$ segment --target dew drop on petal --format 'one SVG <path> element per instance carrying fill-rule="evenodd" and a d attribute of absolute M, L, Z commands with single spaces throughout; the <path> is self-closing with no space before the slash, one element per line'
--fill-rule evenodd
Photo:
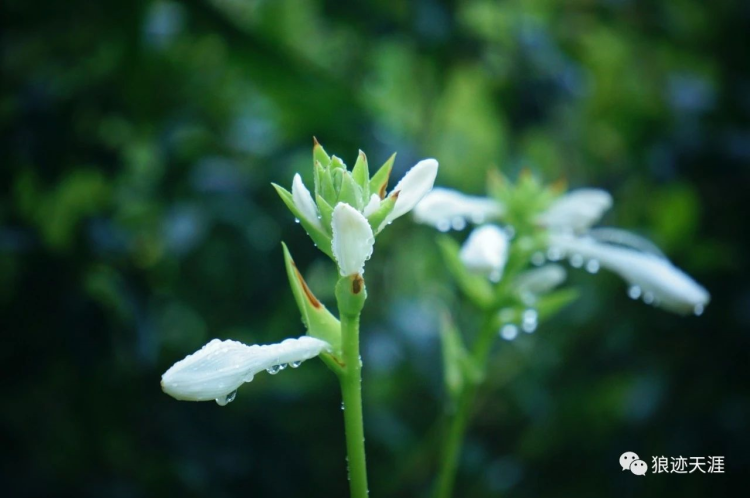
<path fill-rule="evenodd" d="M 562 250 L 560 248 L 556 247 L 552 247 L 548 248 L 547 254 L 547 258 L 551 261 L 559 261 L 563 256 Z"/>
<path fill-rule="evenodd" d="M 274 365 L 266 369 L 266 370 L 269 374 L 274 375 L 278 373 L 281 369 L 279 365 Z"/>
<path fill-rule="evenodd" d="M 279 371 L 283 370 L 287 368 L 287 364 L 286 363 L 282 363 L 278 365 Z"/>
<path fill-rule="evenodd" d="M 489 274 L 489 278 L 492 282 L 496 283 L 500 281 L 502 277 L 502 272 L 498 270 L 494 270 Z"/>
<path fill-rule="evenodd" d="M 298 224 L 300 223 L 300 219 L 299 218 L 295 218 L 295 223 L 299 223 Z"/>
<path fill-rule="evenodd" d="M 513 324 L 507 324 L 502 327 L 501 328 L 499 333 L 502 338 L 506 340 L 511 341 L 517 337 L 518 333 L 518 327 Z"/>
<path fill-rule="evenodd" d="M 341 403 L 341 410 L 345 410 L 345 404 L 343 400 Z"/>
<path fill-rule="evenodd" d="M 464 219 L 461 217 L 454 217 L 451 222 L 451 225 L 453 229 L 458 231 L 462 230 L 466 227 L 466 223 Z"/>
<path fill-rule="evenodd" d="M 292 368 L 298 368 L 302 363 L 302 361 L 294 361 L 288 364 Z"/>
<path fill-rule="evenodd" d="M 537 328 L 538 324 L 538 314 L 536 310 L 531 308 L 524 311 L 523 316 L 522 324 L 522 328 L 524 332 L 530 333 L 534 332 Z"/>
<path fill-rule="evenodd" d="M 233 401 L 236 397 L 237 391 L 235 390 L 230 393 L 222 397 L 214 399 L 219 406 L 225 406 Z"/>
<path fill-rule="evenodd" d="M 653 293 L 651 292 L 645 292 L 643 295 L 643 302 L 647 304 L 654 304 L 654 302 L 655 298 Z"/>
<path fill-rule="evenodd" d="M 508 225 L 504 227 L 504 230 L 506 234 L 508 239 L 512 239 L 514 238 L 516 234 L 516 229 L 512 226 Z"/>
<path fill-rule="evenodd" d="M 575 254 L 570 257 L 570 265 L 576 268 L 580 268 L 583 266 L 584 260 L 583 256 L 579 254 Z"/>
<path fill-rule="evenodd" d="M 632 299 L 637 299 L 641 296 L 642 292 L 641 288 L 636 285 L 634 285 L 628 288 L 628 296 Z"/>
<path fill-rule="evenodd" d="M 531 259 L 531 263 L 536 266 L 540 266 L 544 264 L 545 260 L 545 255 L 541 252 L 537 252 L 532 255 Z"/>
<path fill-rule="evenodd" d="M 440 232 L 447 232 L 450 230 L 451 226 L 450 221 L 446 220 L 441 220 L 437 222 L 436 227 Z"/>
<path fill-rule="evenodd" d="M 594 274 L 595 274 L 599 271 L 600 267 L 600 265 L 599 261 L 595 259 L 590 259 L 586 264 L 586 269 L 589 273 Z"/>

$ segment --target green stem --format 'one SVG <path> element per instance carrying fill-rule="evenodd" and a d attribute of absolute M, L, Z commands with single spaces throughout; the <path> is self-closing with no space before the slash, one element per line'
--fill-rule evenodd
<path fill-rule="evenodd" d="M 461 392 L 456 410 L 450 418 L 448 432 L 444 442 L 439 474 L 435 498 L 450 498 L 453 492 L 460 456 L 464 438 L 480 382 L 469 384 Z M 487 316 L 473 348 L 472 355 L 475 363 L 480 373 L 480 379 L 484 378 L 488 356 L 495 338 L 495 330 L 492 326 L 493 322 L 491 316 Z"/>
<path fill-rule="evenodd" d="M 366 498 L 368 493 L 364 436 L 361 388 L 361 368 L 359 346 L 359 315 L 353 315 L 341 314 L 343 360 L 345 364 L 344 372 L 339 376 L 343 402 L 349 478 L 350 482 L 350 498 Z"/>

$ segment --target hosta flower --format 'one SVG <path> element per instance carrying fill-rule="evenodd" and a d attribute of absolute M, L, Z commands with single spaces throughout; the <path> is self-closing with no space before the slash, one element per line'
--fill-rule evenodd
<path fill-rule="evenodd" d="M 308 336 L 304 336 L 294 339 L 288 339 L 276 344 L 250 346 L 237 341 L 229 340 L 222 341 L 217 339 L 212 340 L 196 352 L 179 361 L 163 374 L 161 383 L 163 391 L 178 400 L 197 401 L 214 400 L 222 406 L 233 400 L 237 390 L 243 383 L 252 381 L 256 374 L 263 371 L 274 374 L 287 367 L 297 368 L 304 361 L 331 350 L 331 346 L 327 342 Z"/>
<path fill-rule="evenodd" d="M 488 275 L 491 280 L 496 282 L 500 280 L 508 257 L 508 247 L 509 241 L 507 233 L 502 229 L 494 225 L 485 225 L 472 231 L 460 251 L 460 257 L 465 266 L 470 270 Z"/>
<path fill-rule="evenodd" d="M 314 166 L 314 194 L 307 189 L 298 173 L 294 178 L 291 193 L 279 186 L 274 185 L 285 203 L 320 249 L 337 262 L 341 276 L 360 274 L 364 271 L 364 262 L 371 257 L 375 236 L 394 220 L 412 210 L 432 188 L 437 174 L 438 164 L 435 159 L 426 159 L 419 162 L 407 172 L 398 184 L 390 192 L 386 193 L 388 181 L 395 157 L 393 155 L 371 178 L 366 156 L 361 151 L 351 172 L 337 156 L 329 156 L 317 142 L 313 148 Z"/>

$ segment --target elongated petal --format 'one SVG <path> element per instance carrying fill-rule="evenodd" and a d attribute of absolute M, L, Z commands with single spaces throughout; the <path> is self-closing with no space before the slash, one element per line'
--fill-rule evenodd
<path fill-rule="evenodd" d="M 598 261 L 601 267 L 606 268 L 618 274 L 631 285 L 631 297 L 642 296 L 645 302 L 652 303 L 674 312 L 683 314 L 692 313 L 700 314 L 711 298 L 707 290 L 665 258 L 631 249 L 598 242 L 592 239 L 565 235 L 553 235 L 550 241 L 551 247 L 555 247 L 572 257 L 580 257 Z"/>
<path fill-rule="evenodd" d="M 461 230 L 468 222 L 478 224 L 484 223 L 488 220 L 501 216 L 503 212 L 502 206 L 494 200 L 482 197 L 465 195 L 457 191 L 443 188 L 434 188 L 414 207 L 414 218 L 417 222 L 433 226 L 442 231 L 447 231 L 452 228 Z"/>
<path fill-rule="evenodd" d="M 602 216 L 612 205 L 612 197 L 608 192 L 598 189 L 578 189 L 570 192 L 555 201 L 537 220 L 541 224 L 550 228 L 564 230 L 581 231 L 587 229 L 599 220 Z"/>
<path fill-rule="evenodd" d="M 380 207 L 381 200 L 378 194 L 372 194 L 370 199 L 368 203 L 364 208 L 363 213 L 365 217 L 369 217 L 373 213 Z"/>
<path fill-rule="evenodd" d="M 197 401 L 215 400 L 220 404 L 226 404 L 233 394 L 243 383 L 252 381 L 255 375 L 264 370 L 275 369 L 288 364 L 296 367 L 301 362 L 314 357 L 330 349 L 330 345 L 324 341 L 308 336 L 304 336 L 296 339 L 287 339 L 278 344 L 249 346 L 237 341 L 215 339 L 206 344 L 203 348 L 173 365 L 162 377 L 161 385 L 164 392 L 178 400 Z"/>
<path fill-rule="evenodd" d="M 552 290 L 564 282 L 566 277 L 566 270 L 561 265 L 555 264 L 549 264 L 536 268 L 520 273 L 516 279 L 515 286 L 516 291 L 520 293 L 529 293 L 533 295 L 544 294 Z"/>
<path fill-rule="evenodd" d="M 374 240 L 374 234 L 366 218 L 358 211 L 346 203 L 338 203 L 334 209 L 332 217 L 332 230 L 333 234 L 332 245 L 332 250 L 342 276 L 347 276 L 357 274 L 363 274 L 365 262 L 369 259 L 373 250 Z"/>
<path fill-rule="evenodd" d="M 464 265 L 470 270 L 488 275 L 490 279 L 496 282 L 500 280 L 508 257 L 508 237 L 505 231 L 494 225 L 486 225 L 473 230 L 461 249 L 460 257 Z"/>
<path fill-rule="evenodd" d="M 322 228 L 318 215 L 317 207 L 309 191 L 305 186 L 299 174 L 295 174 L 292 186 L 292 196 L 295 205 L 299 211 L 309 223 L 314 224 L 317 228 Z"/>
<path fill-rule="evenodd" d="M 426 159 L 421 161 L 411 168 L 394 188 L 390 193 L 400 192 L 393 211 L 389 214 L 384 223 L 389 223 L 412 210 L 433 187 L 436 177 L 438 169 L 438 162 L 434 159 Z"/>

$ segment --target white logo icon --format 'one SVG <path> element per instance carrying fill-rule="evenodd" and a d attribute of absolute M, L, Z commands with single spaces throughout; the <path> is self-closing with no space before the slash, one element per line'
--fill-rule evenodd
<path fill-rule="evenodd" d="M 645 475 L 648 469 L 648 465 L 644 461 L 640 460 L 635 460 L 630 464 L 630 469 L 633 474 L 642 476 Z"/>
<path fill-rule="evenodd" d="M 640 461 L 639 457 L 636 453 L 632 452 L 625 452 L 620 456 L 619 461 L 623 471 L 630 469 L 630 465 L 635 461 Z"/>

